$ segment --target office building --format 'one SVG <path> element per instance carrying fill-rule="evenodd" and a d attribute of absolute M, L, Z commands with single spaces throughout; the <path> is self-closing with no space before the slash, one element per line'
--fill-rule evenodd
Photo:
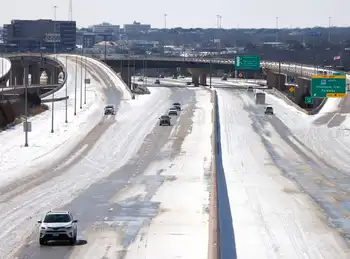
<path fill-rule="evenodd" d="M 96 43 L 96 35 L 94 33 L 90 33 L 86 32 L 82 35 L 82 44 L 83 48 L 93 48 L 93 47 Z"/>
<path fill-rule="evenodd" d="M 113 25 L 109 23 L 104 22 L 104 23 L 97 25 L 95 25 L 91 26 L 92 32 L 96 34 L 101 34 L 108 33 L 112 34 L 119 35 L 120 31 L 120 26 L 118 25 Z"/>
<path fill-rule="evenodd" d="M 151 30 L 151 25 L 147 24 L 142 24 L 139 22 L 134 21 L 133 24 L 125 24 L 124 27 L 124 33 L 128 34 L 133 33 L 138 33 L 147 32 Z"/>
<path fill-rule="evenodd" d="M 76 21 L 64 21 L 42 20 L 12 20 L 10 24 L 4 24 L 3 40 L 6 46 L 8 46 L 12 51 L 16 50 L 17 51 L 25 52 L 29 51 L 33 52 L 37 51 L 50 52 L 65 52 L 73 50 L 76 48 Z"/>

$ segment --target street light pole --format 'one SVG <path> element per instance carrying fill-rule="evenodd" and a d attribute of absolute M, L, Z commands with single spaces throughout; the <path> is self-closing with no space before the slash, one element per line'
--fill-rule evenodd
<path fill-rule="evenodd" d="M 76 54 L 75 64 L 76 62 L 75 67 L 75 94 L 74 99 L 75 97 L 74 102 L 74 115 L 78 114 L 77 113 L 76 109 L 77 111 L 77 75 L 78 77 L 77 73 L 78 74 L 77 70 L 78 64 L 78 57 Z"/>
<path fill-rule="evenodd" d="M 2 67 L 1 75 L 3 78 L 4 74 L 4 60 L 3 53 L 1 53 L 1 57 Z M 1 90 L 2 94 L 2 101 L 4 101 L 4 86 L 6 85 L 2 86 L 2 92 Z"/>
<path fill-rule="evenodd" d="M 87 76 L 86 78 L 87 72 L 87 56 L 85 56 L 85 64 L 84 69 L 85 67 L 84 72 L 84 104 L 86 104 L 86 97 L 87 91 L 86 86 L 87 86 L 86 82 Z"/>
<path fill-rule="evenodd" d="M 276 17 L 276 44 L 279 40 L 279 36 L 278 34 L 279 26 L 279 17 Z"/>
<path fill-rule="evenodd" d="M 82 54 L 80 60 L 81 65 L 80 66 L 80 109 L 82 109 L 83 99 L 83 80 L 82 82 L 83 78 L 83 48 L 82 50 Z"/>
<path fill-rule="evenodd" d="M 51 128 L 51 133 L 54 133 L 54 93 L 53 91 L 52 98 L 52 105 L 51 110 L 52 108 Z M 49 83 L 53 84 L 51 85 L 56 84 L 56 77 L 57 77 L 56 73 L 56 69 L 54 67 L 53 71 L 53 75 L 51 75 L 51 82 Z M 57 6 L 54 6 L 54 35 L 55 33 L 56 34 L 56 16 Z M 56 35 L 55 35 L 54 39 L 54 53 L 55 57 L 54 57 L 56 60 Z"/>
<path fill-rule="evenodd" d="M 67 73 L 65 74 L 66 80 L 65 93 L 66 97 L 65 102 L 65 123 L 68 123 L 68 86 Z M 65 61 L 66 72 L 68 69 L 68 57 L 66 54 L 66 63 Z"/>
<path fill-rule="evenodd" d="M 25 85 L 25 119 L 25 142 L 24 146 L 27 147 L 28 147 L 28 76 L 26 66 L 25 64 L 23 71 L 23 81 Z"/>
<path fill-rule="evenodd" d="M 212 88 L 212 64 L 210 60 L 210 88 Z"/>
<path fill-rule="evenodd" d="M 328 43 L 330 43 L 331 39 L 331 23 L 332 17 L 328 17 Z"/>

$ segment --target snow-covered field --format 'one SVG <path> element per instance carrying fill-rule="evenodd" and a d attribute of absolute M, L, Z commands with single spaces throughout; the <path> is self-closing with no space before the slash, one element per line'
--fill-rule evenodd
<path fill-rule="evenodd" d="M 235 235 L 237 258 L 330 258 L 350 258 L 346 245 L 336 231 L 327 226 L 326 219 L 322 212 L 308 196 L 304 194 L 295 183 L 283 177 L 283 172 L 280 168 L 280 163 L 275 164 L 279 157 L 271 157 L 271 153 L 267 150 L 265 141 L 271 143 L 271 148 L 279 150 L 291 164 L 305 163 L 290 147 L 286 146 L 286 140 L 268 123 L 264 123 L 263 112 L 255 111 L 254 115 L 246 109 L 255 104 L 247 94 L 229 94 L 223 90 L 218 89 L 221 130 L 221 141 L 224 167 Z M 307 122 L 308 118 L 302 116 L 290 107 L 284 107 L 280 100 L 271 100 L 276 97 L 269 96 L 267 102 L 272 102 L 276 110 L 276 116 L 293 129 L 302 127 Z M 289 170 L 296 170 L 290 166 Z"/>
<path fill-rule="evenodd" d="M 11 63 L 8 59 L 0 57 L 0 79 L 5 75 L 8 73 L 11 68 Z"/>
<path fill-rule="evenodd" d="M 153 163 L 144 174 L 154 176 L 159 168 L 168 168 L 161 175 L 170 179 L 176 177 L 174 181 L 166 181 L 152 199 L 152 202 L 161 202 L 161 213 L 152 221 L 150 226 L 142 229 L 139 233 L 134 243 L 129 248 L 125 259 L 137 259 L 142 258 L 146 259 L 157 258 L 167 259 L 174 258 L 193 259 L 191 258 L 202 259 L 207 258 L 208 250 L 208 215 L 206 211 L 209 205 L 209 195 L 206 189 L 211 163 L 212 150 L 211 146 L 212 124 L 211 114 L 212 110 L 211 95 L 210 91 L 200 90 L 196 92 L 196 109 L 193 119 L 196 123 L 192 127 L 191 132 L 185 139 L 182 145 L 181 155 L 170 161 L 166 160 Z"/>

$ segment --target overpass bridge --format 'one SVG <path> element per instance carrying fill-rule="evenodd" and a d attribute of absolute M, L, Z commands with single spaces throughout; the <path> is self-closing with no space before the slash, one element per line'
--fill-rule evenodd
<path fill-rule="evenodd" d="M 6 59 L 7 67 L 6 73 L 0 74 L 0 95 L 5 92 L 7 96 L 23 92 L 24 85 L 29 85 L 29 75 L 31 79 L 29 91 L 36 91 L 40 95 L 47 91 L 52 92 L 65 84 L 67 77 L 67 72 L 65 67 L 61 62 L 50 55 L 43 55 L 39 53 L 15 53 L 13 54 L 7 54 L 3 56 L 4 61 Z M 44 72 L 47 77 L 47 81 L 44 86 L 41 84 L 40 79 L 42 76 Z M 59 83 L 59 76 L 61 73 L 63 80 Z"/>
<path fill-rule="evenodd" d="M 193 82 L 199 84 L 206 85 L 207 76 L 214 70 L 219 69 L 224 70 L 228 73 L 235 71 L 234 66 L 236 62 L 232 59 L 212 58 L 190 57 L 147 56 L 131 55 L 109 55 L 105 56 L 100 54 L 96 55 L 87 55 L 89 56 L 103 61 L 115 71 L 121 74 L 122 79 L 130 86 L 132 76 L 137 69 L 164 68 L 174 68 L 187 69 L 192 75 Z M 294 64 L 286 62 L 281 62 L 282 66 L 279 66 L 280 62 L 268 61 L 261 61 L 261 67 L 260 71 L 244 70 L 238 72 L 245 72 L 248 78 L 257 78 L 263 75 L 267 78 L 269 85 L 273 85 L 280 84 L 275 88 L 282 89 L 286 87 L 284 82 L 291 78 L 305 78 L 303 79 L 309 86 L 311 75 L 316 72 L 314 67 L 298 64 Z M 317 68 L 320 71 L 328 71 L 328 69 Z"/>

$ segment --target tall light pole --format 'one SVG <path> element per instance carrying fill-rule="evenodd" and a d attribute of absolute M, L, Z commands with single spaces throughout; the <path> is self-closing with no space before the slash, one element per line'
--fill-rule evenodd
<path fill-rule="evenodd" d="M 276 17 L 276 44 L 279 40 L 279 36 L 278 38 L 279 34 L 278 36 L 279 24 L 279 17 Z"/>
<path fill-rule="evenodd" d="M 167 29 L 167 18 L 168 14 L 164 14 L 164 29 Z"/>
<path fill-rule="evenodd" d="M 85 64 L 84 69 L 85 67 L 84 72 L 84 104 L 86 104 L 86 97 L 87 91 L 86 87 L 87 85 L 86 81 L 87 77 L 86 78 L 87 74 L 87 56 L 85 56 Z"/>
<path fill-rule="evenodd" d="M 1 73 L 1 77 L 5 76 L 4 75 L 4 60 L 3 53 L 1 53 L 1 60 L 2 64 Z M 4 86 L 6 85 L 2 86 L 2 101 L 4 101 Z"/>
<path fill-rule="evenodd" d="M 65 74 L 66 80 L 65 93 L 66 97 L 65 102 L 65 123 L 68 123 L 68 86 L 67 73 Z M 66 54 L 66 63 L 65 61 L 66 72 L 68 69 L 68 57 Z"/>
<path fill-rule="evenodd" d="M 54 50 L 55 60 L 56 58 L 56 23 L 56 16 L 57 6 L 55 6 L 53 7 L 54 11 L 54 32 L 55 36 L 53 38 L 54 42 Z M 53 91 L 52 98 L 52 105 L 51 110 L 52 108 L 51 128 L 51 133 L 54 133 L 54 93 Z M 56 84 L 56 77 L 57 77 L 56 73 L 56 69 L 53 69 L 53 75 L 51 75 L 51 84 Z"/>
<path fill-rule="evenodd" d="M 331 39 L 331 23 L 332 17 L 328 17 L 328 43 L 330 43 Z"/>
<path fill-rule="evenodd" d="M 25 63 L 23 71 L 23 81 L 25 85 L 25 120 L 25 142 L 24 146 L 27 147 L 28 147 L 28 72 Z"/>
<path fill-rule="evenodd" d="M 78 55 L 76 55 L 75 64 L 76 62 L 75 67 L 75 89 L 74 104 L 74 115 L 78 114 L 77 113 L 76 109 L 77 111 L 77 80 L 78 74 L 77 70 L 78 64 Z"/>
<path fill-rule="evenodd" d="M 83 51 L 84 51 L 82 47 L 82 54 L 80 60 L 81 65 L 80 66 L 80 109 L 82 109 L 83 99 Z"/>

